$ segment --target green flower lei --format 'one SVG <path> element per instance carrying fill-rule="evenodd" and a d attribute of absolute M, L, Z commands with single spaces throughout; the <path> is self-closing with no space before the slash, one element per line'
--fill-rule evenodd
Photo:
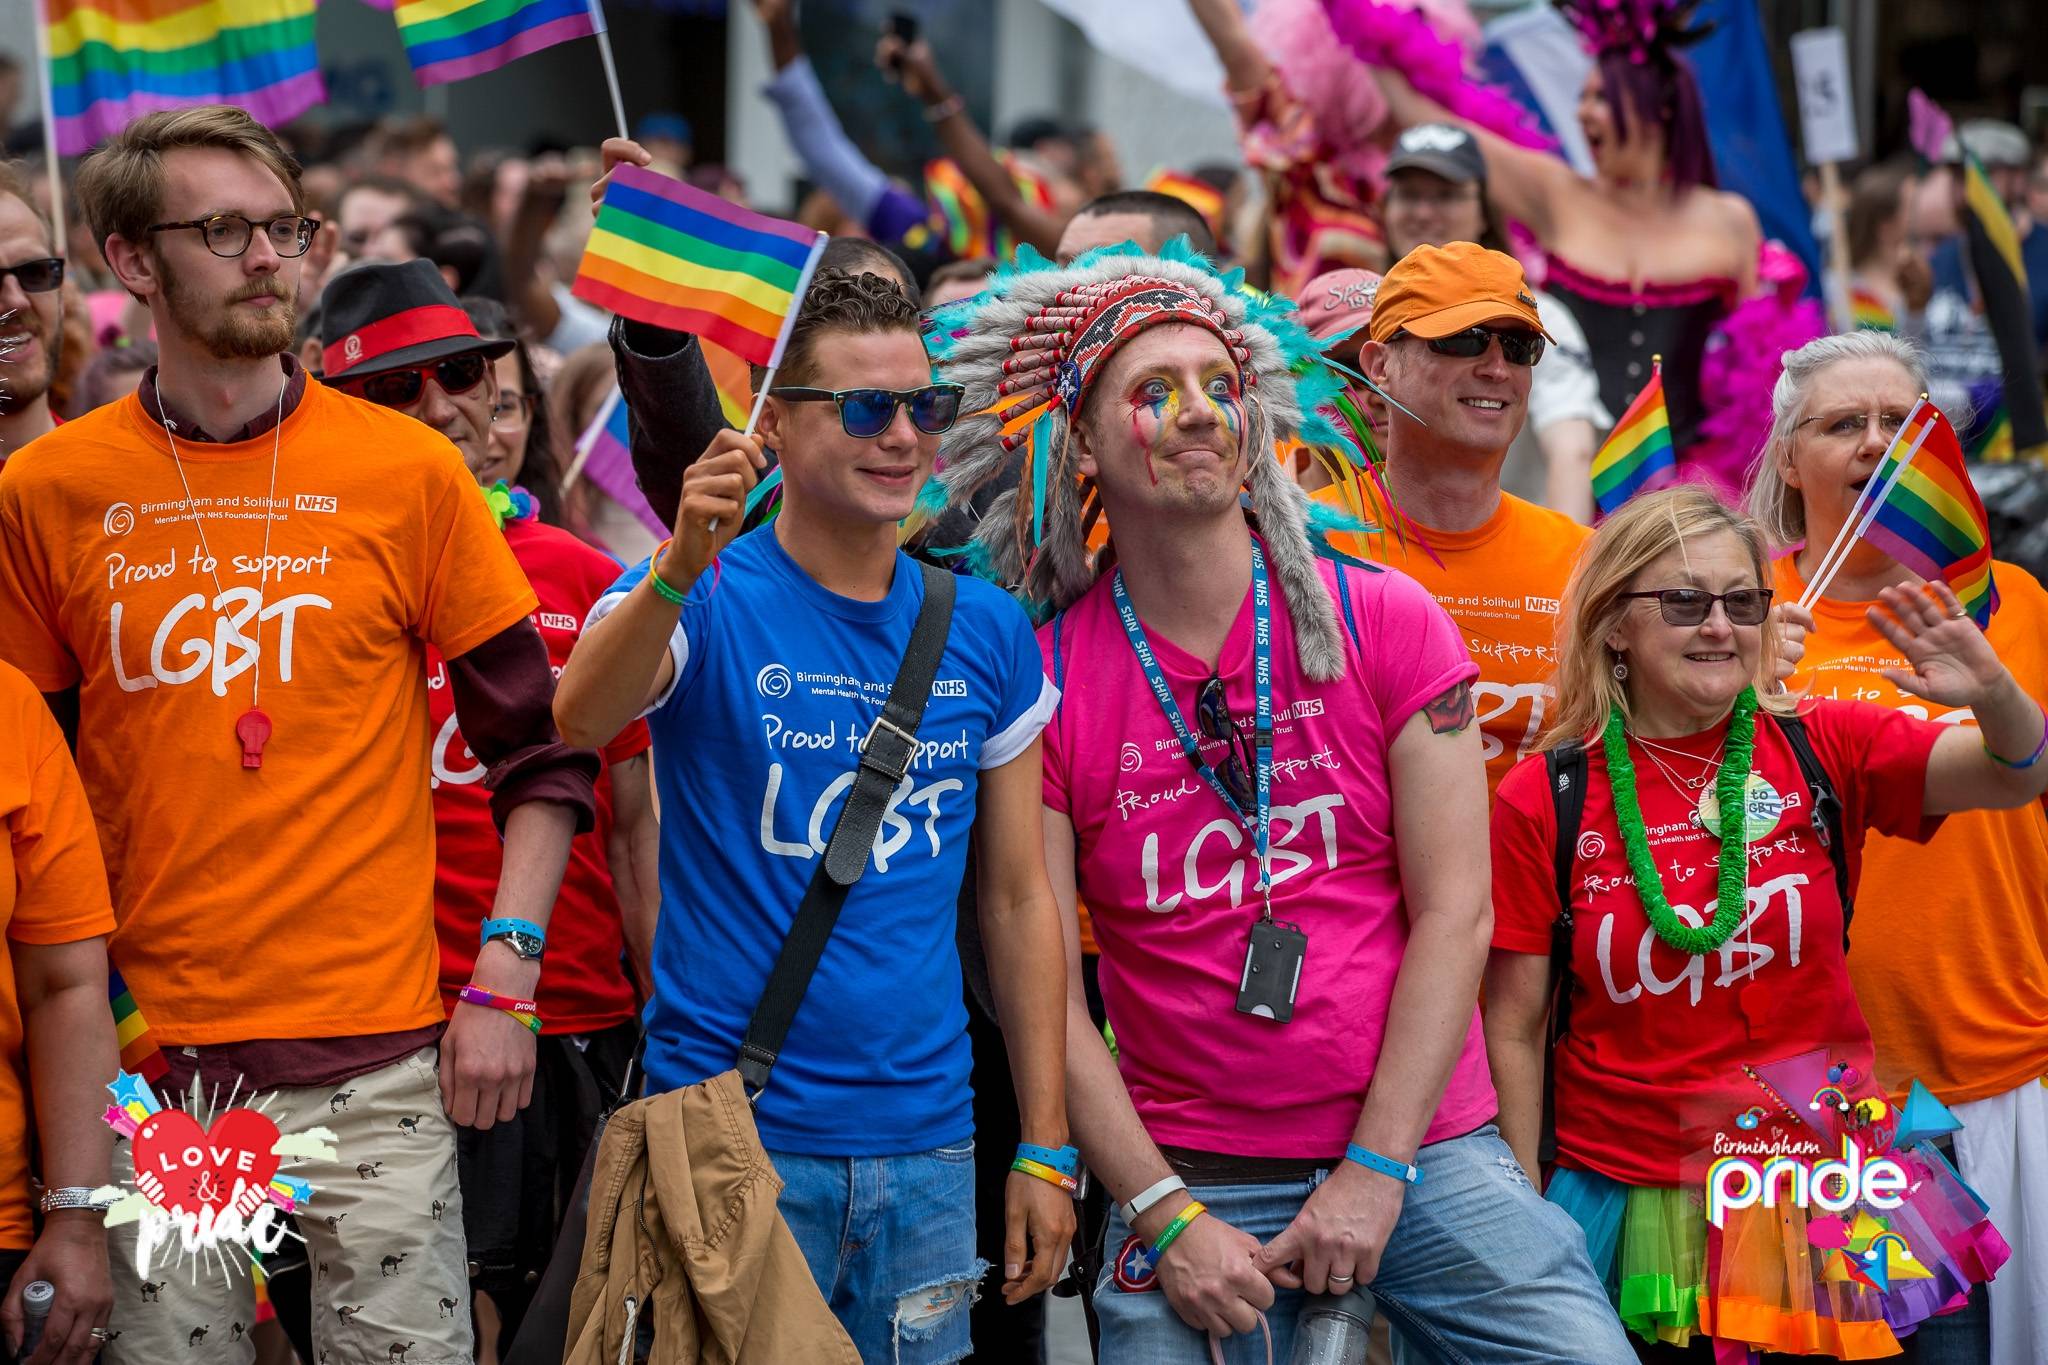
<path fill-rule="evenodd" d="M 1746 904 L 1748 835 L 1745 797 L 1752 768 L 1758 702 L 1754 689 L 1746 687 L 1736 700 L 1728 733 L 1728 752 L 1716 780 L 1722 849 L 1717 872 L 1717 908 L 1711 924 L 1696 928 L 1682 923 L 1670 906 L 1649 847 L 1638 798 L 1636 776 L 1619 710 L 1610 710 L 1602 737 L 1611 788 L 1628 863 L 1641 901 L 1656 935 L 1671 947 L 1700 956 L 1722 947 L 1740 923 Z"/>

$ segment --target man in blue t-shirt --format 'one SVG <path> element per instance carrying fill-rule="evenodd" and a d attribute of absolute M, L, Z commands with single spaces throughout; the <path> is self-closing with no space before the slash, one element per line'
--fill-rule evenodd
<path fill-rule="evenodd" d="M 662 908 L 653 950 L 654 993 L 644 1016 L 651 1087 L 677 1088 L 728 1071 L 853 781 L 860 743 L 882 710 L 925 595 L 920 570 L 895 544 L 958 408 L 958 389 L 934 385 L 915 308 L 892 280 L 823 269 L 808 290 L 754 438 L 723 430 L 685 474 L 674 539 L 626 574 L 600 602 L 560 681 L 555 710 L 564 735 L 609 737 L 645 713 L 662 816 Z M 784 1186 L 779 1204 L 826 1298 L 865 1359 L 949 1363 L 968 1353 L 968 1306 L 983 1269 L 974 1254 L 970 1061 L 954 924 L 970 840 L 975 844 L 979 914 L 1028 1144 L 1065 1149 L 1063 950 L 1040 831 L 1040 734 L 1056 702 L 1025 614 L 994 586 L 963 577 L 909 772 L 889 800 L 865 875 L 851 890 L 754 1116 Z M 1009 1177 L 1003 1294 L 1014 1303 L 1046 1289 L 1062 1265 L 1074 1219 L 1061 1186 L 1020 1171 Z M 783 508 L 772 523 L 735 537 L 767 446 L 779 457 Z"/>

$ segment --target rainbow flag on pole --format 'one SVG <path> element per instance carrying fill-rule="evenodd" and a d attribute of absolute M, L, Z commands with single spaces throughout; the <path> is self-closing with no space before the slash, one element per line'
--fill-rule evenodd
<path fill-rule="evenodd" d="M 1651 380 L 1635 398 L 1595 455 L 1591 467 L 1592 485 L 1600 515 L 1611 514 L 1658 473 L 1675 467 L 1675 455 L 1661 380 L 1661 364 L 1654 366 Z"/>
<path fill-rule="evenodd" d="M 1980 627 L 1987 627 L 2000 601 L 1993 578 L 1987 513 L 1967 471 L 1960 440 L 1945 416 L 1930 404 L 1923 404 L 1911 425 L 1926 425 L 1926 434 L 1902 431 L 1868 485 L 1881 491 L 1863 526 L 1862 536 L 1927 581 L 1944 580 Z"/>
<path fill-rule="evenodd" d="M 421 87 L 458 80 L 494 70 L 518 58 L 559 43 L 596 34 L 602 26 L 589 0 L 407 0 L 395 6 L 394 15 L 417 84 Z"/>
<path fill-rule="evenodd" d="M 670 530 L 652 510 L 640 488 L 630 457 L 630 412 L 620 392 L 615 386 L 606 402 L 577 442 L 576 453 L 565 488 L 580 474 L 631 513 L 656 536 L 666 536 Z"/>
<path fill-rule="evenodd" d="M 638 167 L 622 165 L 614 170 L 571 292 L 577 297 L 635 320 L 697 335 L 751 363 L 772 368 L 779 362 L 790 325 L 824 248 L 827 235 L 745 209 L 681 182 Z"/>
<path fill-rule="evenodd" d="M 82 155 L 140 115 L 162 109 L 213 103 L 240 105 L 264 124 L 283 124 L 326 98 L 314 48 L 315 0 L 43 0 L 49 40 L 50 85 L 58 154 Z"/>

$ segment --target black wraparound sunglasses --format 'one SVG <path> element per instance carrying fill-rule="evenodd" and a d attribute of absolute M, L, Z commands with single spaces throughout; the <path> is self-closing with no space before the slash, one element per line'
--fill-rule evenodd
<path fill-rule="evenodd" d="M 1497 339 L 1500 343 L 1503 357 L 1509 364 L 1525 367 L 1535 365 L 1545 351 L 1545 338 L 1539 333 L 1522 330 L 1495 329 L 1483 326 L 1475 326 L 1440 338 L 1424 338 L 1428 347 L 1437 354 L 1469 359 L 1482 355 L 1491 341 Z"/>
<path fill-rule="evenodd" d="M 959 384 L 938 383 L 916 389 L 894 390 L 871 388 L 832 390 L 804 387 L 779 387 L 769 390 L 769 395 L 797 402 L 833 402 L 838 406 L 842 427 L 847 435 L 856 439 L 871 439 L 882 435 L 893 421 L 899 406 L 907 407 L 913 424 L 922 433 L 937 435 L 948 431 L 957 419 L 964 390 Z"/>
<path fill-rule="evenodd" d="M 423 391 L 426 377 L 431 374 L 445 393 L 452 395 L 466 393 L 482 381 L 490 363 L 480 352 L 461 353 L 426 365 L 382 372 L 359 379 L 343 378 L 334 382 L 343 391 L 383 406 L 401 408 L 417 403 Z"/>
<path fill-rule="evenodd" d="M 1668 625 L 1689 627 L 1703 624 L 1710 614 L 1714 603 L 1721 603 L 1731 624 L 1745 626 L 1761 625 L 1767 617 L 1774 594 L 1773 589 L 1755 588 L 1737 589 L 1719 595 L 1694 588 L 1669 588 L 1660 590 L 1624 593 L 1622 598 L 1644 598 L 1657 600 L 1662 620 Z"/>
<path fill-rule="evenodd" d="M 0 266 L 0 280 L 12 275 L 25 293 L 49 292 L 61 287 L 65 271 L 65 262 L 58 258 L 45 258 L 21 262 L 11 266 Z"/>

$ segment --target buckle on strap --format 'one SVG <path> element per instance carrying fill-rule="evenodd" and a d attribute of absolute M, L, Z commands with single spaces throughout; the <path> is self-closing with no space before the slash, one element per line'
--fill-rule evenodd
<path fill-rule="evenodd" d="M 860 766 L 888 778 L 892 788 L 906 778 L 914 757 L 917 744 L 915 736 L 889 720 L 886 713 L 878 716 L 872 725 L 862 747 Z"/>
<path fill-rule="evenodd" d="M 742 1078 L 744 1092 L 750 1108 L 756 1107 L 760 1097 L 767 1087 L 777 1054 L 751 1043 L 742 1043 L 735 1066 Z"/>

